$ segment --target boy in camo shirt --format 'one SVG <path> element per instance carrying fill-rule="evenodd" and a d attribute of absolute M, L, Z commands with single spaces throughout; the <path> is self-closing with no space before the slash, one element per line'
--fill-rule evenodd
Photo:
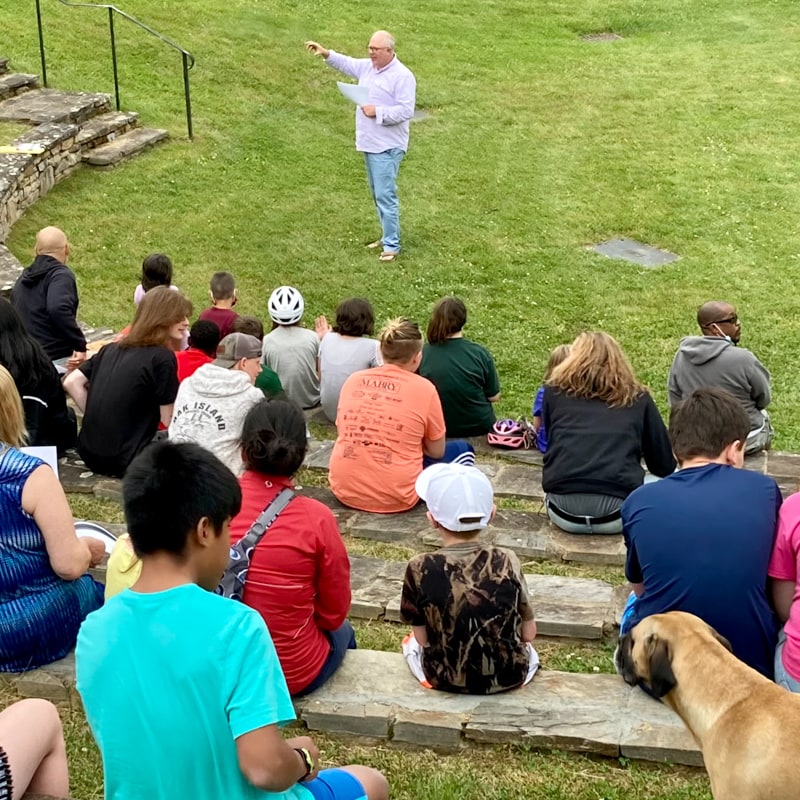
<path fill-rule="evenodd" d="M 402 594 L 401 615 L 414 631 L 403 641 L 403 650 L 412 672 L 424 686 L 445 691 L 472 694 L 491 694 L 520 686 L 530 681 L 538 667 L 538 656 L 531 643 L 536 636 L 536 627 L 525 580 L 518 559 L 512 551 L 478 542 L 479 533 L 494 516 L 493 488 L 487 477 L 475 467 L 450 463 L 433 465 L 422 472 L 416 483 L 417 494 L 426 502 L 430 522 L 440 533 L 443 546 L 435 552 L 414 557 L 407 566 Z"/>

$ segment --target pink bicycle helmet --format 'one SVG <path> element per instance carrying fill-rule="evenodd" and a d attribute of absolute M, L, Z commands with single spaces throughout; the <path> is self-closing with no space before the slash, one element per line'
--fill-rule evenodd
<path fill-rule="evenodd" d="M 487 440 L 489 444 L 496 446 L 511 448 L 526 447 L 527 431 L 518 421 L 511 419 L 501 419 L 494 423 L 492 432 L 487 435 Z"/>

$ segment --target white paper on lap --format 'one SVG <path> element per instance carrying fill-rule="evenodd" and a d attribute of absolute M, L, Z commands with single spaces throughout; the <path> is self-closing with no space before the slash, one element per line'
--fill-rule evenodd
<path fill-rule="evenodd" d="M 57 450 L 55 446 L 28 446 L 19 448 L 21 452 L 39 458 L 51 467 L 57 477 L 59 476 Z"/>

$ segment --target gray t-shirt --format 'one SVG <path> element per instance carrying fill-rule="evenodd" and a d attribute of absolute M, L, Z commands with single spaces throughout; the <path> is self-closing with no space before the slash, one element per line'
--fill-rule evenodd
<path fill-rule="evenodd" d="M 262 363 L 274 370 L 278 375 L 287 397 L 304 409 L 316 407 L 320 401 L 320 388 L 317 373 L 317 360 L 319 349 L 319 339 L 314 331 L 296 326 L 279 326 L 264 337 L 262 349 Z"/>
<path fill-rule="evenodd" d="M 347 337 L 330 331 L 321 341 L 319 351 L 321 387 L 321 401 L 324 414 L 331 422 L 335 422 L 340 392 L 345 381 L 353 372 L 378 366 L 383 363 L 379 351 L 379 342 L 368 338 Z"/>

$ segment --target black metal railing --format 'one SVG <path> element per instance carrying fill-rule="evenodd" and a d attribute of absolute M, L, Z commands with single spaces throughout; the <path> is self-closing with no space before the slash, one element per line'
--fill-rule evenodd
<path fill-rule="evenodd" d="M 191 107 L 189 71 L 195 64 L 195 60 L 192 54 L 170 39 L 134 17 L 128 13 L 112 5 L 77 2 L 69 0 L 57 0 L 63 5 L 73 7 L 106 9 L 108 13 L 110 40 L 116 107 L 120 110 L 120 99 L 115 29 L 115 15 L 122 17 L 158 39 L 181 54 L 184 91 L 187 126 L 189 140 L 193 139 L 192 113 Z M 48 87 L 42 19 L 40 0 L 35 0 L 36 7 L 43 86 Z"/>

